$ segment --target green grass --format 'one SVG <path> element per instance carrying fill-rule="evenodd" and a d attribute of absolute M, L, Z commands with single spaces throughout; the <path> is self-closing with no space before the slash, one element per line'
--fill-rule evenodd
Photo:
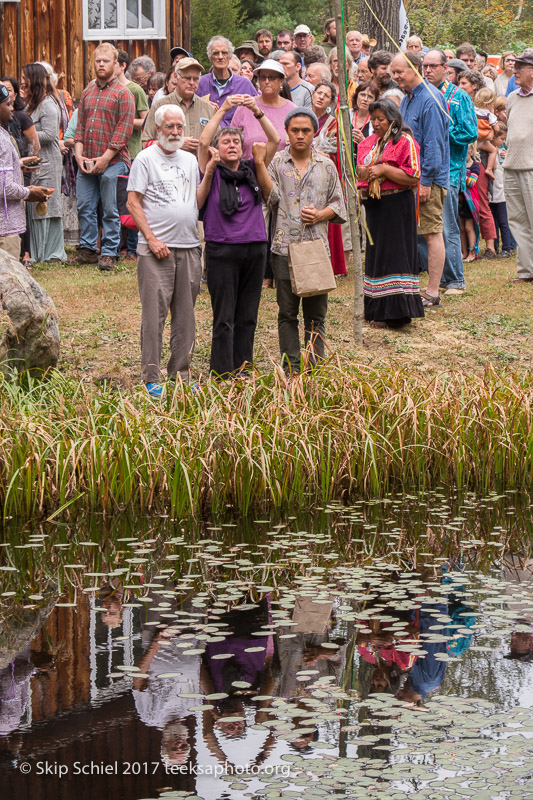
<path fill-rule="evenodd" d="M 165 510 L 174 517 L 235 509 L 241 514 L 264 506 L 307 507 L 337 499 L 347 501 L 361 495 L 379 496 L 396 489 L 423 491 L 441 485 L 463 489 L 531 488 L 533 453 L 532 417 L 533 383 L 530 373 L 498 374 L 489 367 L 482 376 L 451 372 L 424 379 L 406 370 L 376 368 L 332 359 L 320 369 L 287 382 L 277 366 L 268 374 L 254 377 L 246 384 L 223 385 L 207 381 L 197 395 L 181 384 L 161 403 L 154 403 L 141 391 L 124 394 L 112 385 L 69 379 L 56 372 L 45 381 L 1 379 L 0 388 L 0 495 L 4 516 L 34 517 L 69 507 L 110 512 L 128 508 L 144 511 Z"/>

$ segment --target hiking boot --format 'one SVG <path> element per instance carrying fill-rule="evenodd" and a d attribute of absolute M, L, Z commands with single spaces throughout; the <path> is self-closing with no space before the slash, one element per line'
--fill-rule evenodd
<path fill-rule="evenodd" d="M 87 248 L 81 247 L 76 256 L 68 260 L 67 264 L 70 266 L 79 266 L 89 264 L 94 264 L 98 263 L 98 254 L 94 251 Z"/>
<path fill-rule="evenodd" d="M 114 270 L 115 264 L 116 259 L 114 257 L 107 255 L 103 255 L 98 260 L 98 267 L 100 271 L 107 271 L 111 272 Z"/>

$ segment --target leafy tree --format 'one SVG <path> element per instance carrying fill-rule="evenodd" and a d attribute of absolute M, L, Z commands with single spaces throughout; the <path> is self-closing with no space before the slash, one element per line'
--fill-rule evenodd
<path fill-rule="evenodd" d="M 238 45 L 244 37 L 243 29 L 246 23 L 246 15 L 241 6 L 240 0 L 191 0 L 191 51 L 195 57 L 205 64 L 206 56 L 206 44 L 213 35 L 219 34 L 231 40 L 234 45 Z"/>

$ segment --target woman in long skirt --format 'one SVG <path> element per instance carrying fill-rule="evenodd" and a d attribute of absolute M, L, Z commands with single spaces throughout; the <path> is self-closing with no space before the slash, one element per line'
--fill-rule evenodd
<path fill-rule="evenodd" d="M 32 260 L 36 262 L 55 261 L 66 261 L 63 236 L 61 183 L 62 173 L 62 157 L 59 145 L 59 133 L 61 118 L 60 100 L 45 68 L 40 64 L 27 64 L 22 71 L 21 92 L 26 103 L 27 110 L 34 122 L 41 147 L 39 155 L 43 159 L 33 181 L 35 185 L 48 187 L 55 189 L 47 201 L 47 210 L 40 216 L 37 209 L 42 210 L 39 204 L 30 204 L 29 211 Z"/>
<path fill-rule="evenodd" d="M 419 148 L 410 130 L 404 126 L 399 108 L 393 101 L 386 99 L 371 103 L 370 114 L 374 133 L 358 144 L 357 163 L 358 186 L 366 212 L 367 225 L 372 242 L 368 241 L 365 260 L 364 299 L 365 319 L 374 327 L 401 327 L 416 317 L 424 317 L 424 312 L 419 287 L 417 244 L 416 204 L 413 190 L 418 184 L 420 175 Z"/>

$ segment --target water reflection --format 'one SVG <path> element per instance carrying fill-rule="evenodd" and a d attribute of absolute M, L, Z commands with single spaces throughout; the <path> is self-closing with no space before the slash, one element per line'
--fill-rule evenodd
<path fill-rule="evenodd" d="M 250 529 L 209 525 L 195 532 L 152 520 L 141 533 L 124 530 L 102 542 L 80 530 L 78 551 L 53 578 L 64 589 L 60 602 L 46 597 L 53 580 L 43 569 L 33 603 L 11 598 L 16 576 L 8 571 L 4 598 L 12 613 L 3 617 L 0 671 L 0 776 L 9 798 L 92 798 L 101 793 L 125 800 L 192 795 L 206 799 L 287 796 L 287 792 L 309 793 L 309 797 L 426 796 L 473 796 L 484 788 L 519 789 L 518 797 L 528 797 L 525 782 L 533 769 L 532 732 L 533 571 L 524 531 L 518 530 L 516 556 L 508 553 L 508 529 L 480 531 L 478 508 L 473 508 L 471 527 L 468 512 L 448 509 L 448 516 L 400 528 L 389 507 L 381 505 L 381 520 L 373 508 L 331 509 L 319 519 L 254 524 Z M 370 519 L 376 520 L 376 530 L 359 535 Z M 503 523 L 508 510 L 503 506 L 496 519 Z M 20 551 L 23 565 L 29 566 L 27 549 Z M 486 559 L 490 534 L 492 558 Z"/>

